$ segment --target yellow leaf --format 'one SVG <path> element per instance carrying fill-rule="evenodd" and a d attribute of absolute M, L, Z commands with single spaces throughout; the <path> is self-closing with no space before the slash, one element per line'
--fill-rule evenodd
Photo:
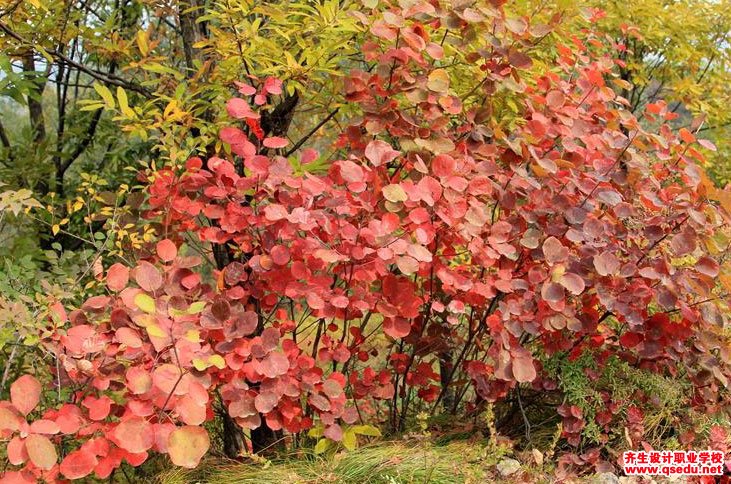
<path fill-rule="evenodd" d="M 144 293 L 139 293 L 134 297 L 134 301 L 138 308 L 145 312 L 149 314 L 155 313 L 156 309 L 154 299 L 148 295 Z"/>
<path fill-rule="evenodd" d="M 450 83 L 449 75 L 445 69 L 437 69 L 429 74 L 427 84 L 428 89 L 432 91 L 440 93 L 444 93 L 448 92 Z"/>
<path fill-rule="evenodd" d="M 318 425 L 312 428 L 308 431 L 308 436 L 314 438 L 318 438 L 323 436 L 324 434 L 324 429 L 323 425 L 319 424 Z"/>
<path fill-rule="evenodd" d="M 203 371 L 209 367 L 211 365 L 208 365 L 206 361 L 200 358 L 194 358 L 192 361 L 193 366 L 199 371 Z"/>
<path fill-rule="evenodd" d="M 167 336 L 163 329 L 157 324 L 153 324 L 147 327 L 146 328 L 147 332 L 150 337 L 154 337 L 163 338 Z"/>
<path fill-rule="evenodd" d="M 354 433 L 362 435 L 378 437 L 382 435 L 379 429 L 373 426 L 369 425 L 357 425 L 350 428 Z"/>
<path fill-rule="evenodd" d="M 210 365 L 214 366 L 219 369 L 223 369 L 227 366 L 226 365 L 224 358 L 221 356 L 216 354 L 209 357 L 208 361 Z"/>
<path fill-rule="evenodd" d="M 407 194 L 401 186 L 397 184 L 390 184 L 382 189 L 383 194 L 387 201 L 394 202 L 394 203 L 406 201 L 408 198 Z"/>
<path fill-rule="evenodd" d="M 149 46 L 147 40 L 147 36 L 145 31 L 139 30 L 136 36 L 136 41 L 138 48 L 143 56 L 147 56 L 149 52 Z"/>
<path fill-rule="evenodd" d="M 357 445 L 357 440 L 356 433 L 351 429 L 349 429 L 344 432 L 342 442 L 343 446 L 348 450 L 354 450 Z"/>
<path fill-rule="evenodd" d="M 117 99 L 119 103 L 120 108 L 123 114 L 128 117 L 131 118 L 135 117 L 135 112 L 129 107 L 127 94 L 121 87 L 117 87 Z"/>
<path fill-rule="evenodd" d="M 192 303 L 186 311 L 187 314 L 195 314 L 199 313 L 205 308 L 206 304 L 204 301 L 198 301 L 193 303 Z"/>
<path fill-rule="evenodd" d="M 51 230 L 53 235 L 55 235 L 60 231 L 60 227 L 58 224 L 54 224 Z"/>
<path fill-rule="evenodd" d="M 114 98 L 110 90 L 105 86 L 96 82 L 92 86 L 104 101 L 107 108 L 110 109 L 115 109 L 115 103 Z"/>
<path fill-rule="evenodd" d="M 187 331 L 184 337 L 187 341 L 193 342 L 195 343 L 200 342 L 200 332 L 197 330 L 190 330 L 188 331 Z"/>
<path fill-rule="evenodd" d="M 171 114 L 172 113 L 178 110 L 177 105 L 177 101 L 173 98 L 168 104 L 164 110 L 163 116 L 164 118 L 168 118 Z"/>

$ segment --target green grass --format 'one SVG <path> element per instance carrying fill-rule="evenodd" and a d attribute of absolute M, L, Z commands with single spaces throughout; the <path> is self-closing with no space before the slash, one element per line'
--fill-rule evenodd
<path fill-rule="evenodd" d="M 168 471 L 159 477 L 160 484 L 187 484 L 200 483 L 233 484 L 255 483 L 260 484 L 304 484 L 330 482 L 348 484 L 401 484 L 414 483 L 449 484 L 485 482 L 484 447 L 474 442 L 463 441 L 441 446 L 412 442 L 396 442 L 365 446 L 354 451 L 341 453 L 328 457 L 318 457 L 306 454 L 274 462 L 241 464 L 204 462 L 199 469 L 189 471 L 177 469 Z"/>

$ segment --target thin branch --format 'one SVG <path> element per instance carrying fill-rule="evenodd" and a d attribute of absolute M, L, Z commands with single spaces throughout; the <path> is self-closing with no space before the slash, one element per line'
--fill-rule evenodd
<path fill-rule="evenodd" d="M 323 126 L 328 122 L 339 112 L 339 107 L 330 112 L 327 117 L 322 120 L 311 130 L 304 136 L 289 150 L 283 155 L 286 157 L 288 157 L 298 149 L 311 137 Z"/>
<path fill-rule="evenodd" d="M 74 151 L 70 154 L 68 159 L 63 162 L 59 167 L 59 172 L 56 177 L 60 180 L 65 172 L 70 166 L 86 149 L 91 143 L 96 131 L 103 110 L 99 109 L 95 113 L 88 128 L 84 138 L 78 145 Z"/>

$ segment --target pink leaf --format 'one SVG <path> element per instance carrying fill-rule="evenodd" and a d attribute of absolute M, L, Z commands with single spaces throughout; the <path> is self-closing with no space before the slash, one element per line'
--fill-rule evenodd
<path fill-rule="evenodd" d="M 565 261 L 568 256 L 568 249 L 555 237 L 551 236 L 546 239 L 543 244 L 543 253 L 548 264 L 551 265 Z"/>
<path fill-rule="evenodd" d="M 144 261 L 140 261 L 134 271 L 135 280 L 142 289 L 149 292 L 153 292 L 161 287 L 163 283 L 163 279 L 157 268 L 148 262 Z"/>
<path fill-rule="evenodd" d="M 525 383 L 532 382 L 537 376 L 536 370 L 533 361 L 531 357 L 520 357 L 512 360 L 512 370 L 515 380 L 520 383 Z"/>
<path fill-rule="evenodd" d="M 411 326 L 410 321 L 404 318 L 397 317 L 395 318 L 386 318 L 383 323 L 383 329 L 385 333 L 395 339 L 404 337 L 408 336 L 411 331 Z"/>
<path fill-rule="evenodd" d="M 576 274 L 572 273 L 565 273 L 560 277 L 559 283 L 573 294 L 578 295 L 582 293 L 585 289 L 585 285 L 584 281 L 581 277 Z"/>
<path fill-rule="evenodd" d="M 253 112 L 251 108 L 247 102 L 243 99 L 239 98 L 233 98 L 228 101 L 226 106 L 228 114 L 232 117 L 238 119 L 242 119 L 246 118 L 251 119 L 259 119 L 259 115 Z"/>
<path fill-rule="evenodd" d="M 288 145 L 289 141 L 285 138 L 279 137 L 268 137 L 263 140 L 263 146 L 270 148 L 282 148 Z"/>
<path fill-rule="evenodd" d="M 271 392 L 262 392 L 256 396 L 254 401 L 255 407 L 258 411 L 265 414 L 271 412 L 276 406 L 280 398 L 275 394 Z"/>
<path fill-rule="evenodd" d="M 114 430 L 113 434 L 116 440 L 117 445 L 131 453 L 140 453 L 149 450 L 153 445 L 155 441 L 153 429 L 152 425 L 144 417 L 128 417 L 122 419 L 119 424 Z"/>
<path fill-rule="evenodd" d="M 369 142 L 365 149 L 365 156 L 373 165 L 377 167 L 382 165 L 388 163 L 400 155 L 400 152 L 393 149 L 391 145 L 381 140 L 374 140 Z"/>
<path fill-rule="evenodd" d="M 620 268 L 620 262 L 616 256 L 610 252 L 606 251 L 594 256 L 593 260 L 594 266 L 600 276 L 611 276 L 616 274 Z"/>

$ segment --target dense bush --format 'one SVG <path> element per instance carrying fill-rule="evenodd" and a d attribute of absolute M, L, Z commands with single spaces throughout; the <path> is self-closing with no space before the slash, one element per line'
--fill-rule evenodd
<path fill-rule="evenodd" d="M 155 225 L 159 241 L 139 252 L 136 264 L 112 264 L 103 274 L 108 293 L 91 297 L 76 311 L 55 305 L 40 344 L 56 358 L 46 373 L 19 377 L 0 409 L 0 431 L 7 440 L 8 482 L 108 476 L 124 462 L 138 467 L 154 452 L 168 455 L 175 465 L 194 469 L 211 447 L 207 421 L 223 421 L 225 453 L 261 452 L 282 442 L 291 446 L 314 445 L 315 452 L 354 448 L 367 437 L 405 431 L 420 414 L 444 411 L 466 417 L 504 401 L 516 402 L 530 434 L 523 397 L 562 419 L 565 442 L 582 451 L 564 455 L 565 466 L 590 464 L 604 470 L 617 463 L 619 445 L 646 446 L 643 409 L 653 405 L 651 392 L 669 377 L 686 382 L 689 408 L 718 415 L 728 405 L 729 345 L 724 312 L 728 282 L 720 258 L 728 243 L 729 197 L 710 184 L 699 166 L 710 143 L 696 138 L 697 125 L 674 133 L 666 123 L 676 117 L 662 101 L 648 105 L 641 124 L 614 90 L 617 45 L 601 37 L 555 45 L 555 64 L 543 73 L 532 70 L 531 51 L 554 27 L 506 15 L 500 0 L 477 6 L 402 1 L 372 17 L 356 15 L 370 30 L 363 69 L 351 69 L 343 87 L 352 115 L 335 146 L 348 155 L 334 160 L 308 146 L 308 135 L 294 144 L 282 136 L 273 100 L 287 96 L 282 80 L 247 78 L 226 106 L 233 124 L 220 130 L 223 152 L 143 174 L 147 194 L 144 216 Z M 449 87 L 463 63 L 480 64 L 483 75 L 466 94 L 458 98 Z M 726 451 L 727 437 L 722 427 L 712 425 L 708 435 L 680 437 L 679 446 L 709 441 Z M 583 408 L 571 390 L 598 380 Z M 632 381 L 633 395 L 617 393 L 616 379 Z M 487 94 L 484 104 L 470 101 L 477 91 Z"/>

